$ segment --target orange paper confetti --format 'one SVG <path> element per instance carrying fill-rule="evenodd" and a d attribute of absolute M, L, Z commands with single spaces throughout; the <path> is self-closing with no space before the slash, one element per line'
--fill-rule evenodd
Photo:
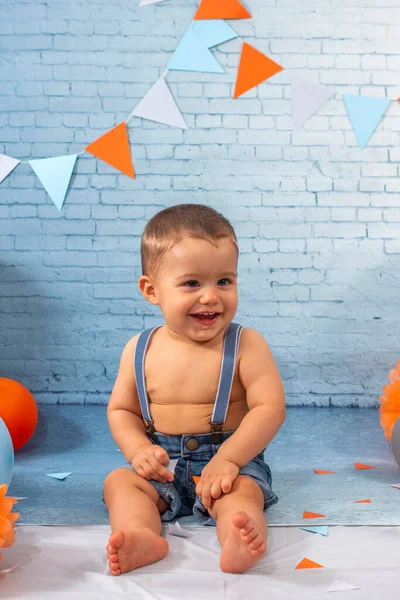
<path fill-rule="evenodd" d="M 354 463 L 357 470 L 371 469 L 375 467 L 373 466 L 372 466 L 360 463 L 354 462 L 356 463 Z"/>
<path fill-rule="evenodd" d="M 200 481 L 201 477 L 196 476 L 192 476 L 192 477 L 196 484 Z"/>
<path fill-rule="evenodd" d="M 250 89 L 279 72 L 283 70 L 283 67 L 276 63 L 265 55 L 250 45 L 244 42 L 242 46 L 242 50 L 238 69 L 235 89 L 233 98 L 236 98 Z"/>
<path fill-rule="evenodd" d="M 251 15 L 238 0 L 202 0 L 194 17 L 194 20 L 223 19 L 240 19 L 251 18 Z"/>
<path fill-rule="evenodd" d="M 86 151 L 114 167 L 118 170 L 133 178 L 135 177 L 134 169 L 132 163 L 126 123 L 122 122 L 85 148 Z"/>
<path fill-rule="evenodd" d="M 314 518 L 319 518 L 324 517 L 327 515 L 306 511 L 304 511 L 303 515 L 303 519 Z"/>
<path fill-rule="evenodd" d="M 327 470 L 322 470 L 314 469 L 315 473 L 319 475 L 330 474 L 335 474 L 335 472 Z"/>
<path fill-rule="evenodd" d="M 19 513 L 13 513 L 11 512 L 13 504 L 17 502 L 15 498 L 10 497 L 6 497 L 7 489 L 8 489 L 6 484 L 1 484 L 0 487 L 0 547 L 9 547 L 14 543 L 15 531 L 13 528 L 14 523 L 19 517 Z M 0 554 L 0 560 L 2 555 Z"/>
<path fill-rule="evenodd" d="M 294 568 L 298 570 L 303 569 L 324 568 L 326 568 L 324 566 L 317 563 L 305 557 L 300 562 L 300 563 Z"/>
<path fill-rule="evenodd" d="M 369 499 L 364 499 L 362 500 L 358 500 L 353 503 L 371 503 L 371 500 Z"/>

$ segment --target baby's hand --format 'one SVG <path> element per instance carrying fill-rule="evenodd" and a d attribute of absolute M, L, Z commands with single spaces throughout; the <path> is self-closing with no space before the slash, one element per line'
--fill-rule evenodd
<path fill-rule="evenodd" d="M 202 471 L 200 480 L 196 486 L 196 493 L 201 499 L 205 508 L 210 508 L 213 500 L 219 498 L 222 493 L 230 493 L 232 485 L 239 473 L 239 467 L 234 463 L 219 457 L 218 454 L 213 457 Z"/>
<path fill-rule="evenodd" d="M 160 445 L 146 444 L 138 449 L 135 453 L 132 460 L 132 465 L 138 475 L 139 475 L 147 480 L 155 480 L 161 482 L 173 481 L 174 477 L 172 473 L 162 465 L 167 465 L 170 459 L 168 454 Z"/>

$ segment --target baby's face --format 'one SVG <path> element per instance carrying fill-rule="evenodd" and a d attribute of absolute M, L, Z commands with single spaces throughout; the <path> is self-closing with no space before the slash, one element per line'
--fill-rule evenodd
<path fill-rule="evenodd" d="M 237 251 L 232 240 L 228 238 L 219 239 L 217 247 L 207 241 L 188 237 L 173 247 L 166 256 L 155 285 L 158 302 L 170 330 L 197 341 L 212 339 L 225 330 L 236 314 L 238 303 L 237 278 Z M 218 313 L 217 317 L 208 324 L 191 316 L 200 312 Z"/>

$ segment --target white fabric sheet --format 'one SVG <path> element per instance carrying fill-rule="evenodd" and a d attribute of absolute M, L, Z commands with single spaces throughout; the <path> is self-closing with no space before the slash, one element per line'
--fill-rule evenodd
<path fill-rule="evenodd" d="M 190 528 L 199 535 L 189 538 L 171 536 L 164 527 L 163 532 L 170 545 L 170 552 L 164 560 L 118 577 L 111 576 L 107 563 L 105 549 L 110 532 L 109 526 L 19 526 L 14 546 L 3 550 L 0 570 L 20 565 L 15 571 L 0 576 L 0 598 L 27 600 L 81 600 L 109 600 L 127 597 L 146 600 L 198 600 L 242 599 L 265 600 L 333 599 L 392 600 L 399 599 L 400 541 L 400 527 L 330 527 L 327 537 L 290 527 L 270 527 L 269 532 L 269 550 L 267 556 L 250 571 L 243 575 L 223 574 L 219 568 L 220 550 L 214 528 Z M 295 570 L 296 565 L 305 557 L 323 565 L 325 569 Z M 327 592 L 335 580 L 359 587 L 359 590 Z"/>

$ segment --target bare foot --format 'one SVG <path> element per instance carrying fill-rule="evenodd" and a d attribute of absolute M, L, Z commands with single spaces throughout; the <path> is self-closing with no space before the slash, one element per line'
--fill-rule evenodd
<path fill-rule="evenodd" d="M 109 539 L 109 543 L 106 548 L 108 553 L 109 565 L 113 575 L 117 575 L 146 565 L 161 560 L 168 554 L 169 546 L 167 541 L 150 529 L 146 528 L 136 528 L 132 530 L 125 530 L 112 533 Z"/>
<path fill-rule="evenodd" d="M 230 573 L 242 573 L 246 571 L 262 558 L 266 552 L 266 543 L 260 532 L 256 523 L 245 511 L 239 511 L 233 515 L 231 528 L 225 540 L 222 550 L 220 561 L 220 567 L 223 572 Z"/>

